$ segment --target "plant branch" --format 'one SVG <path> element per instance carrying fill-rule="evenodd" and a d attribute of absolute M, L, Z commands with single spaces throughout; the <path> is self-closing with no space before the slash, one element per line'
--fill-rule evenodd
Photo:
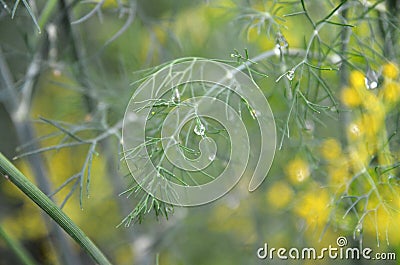
<path fill-rule="evenodd" d="M 340 48 L 341 64 L 339 72 L 340 85 L 340 89 L 344 89 L 348 82 L 348 76 L 349 68 L 347 64 L 348 58 L 347 59 L 348 50 L 348 46 L 350 41 L 351 33 L 351 28 L 347 27 L 343 27 L 340 34 L 341 42 Z M 342 141 L 347 141 L 346 134 L 347 125 L 350 119 L 348 112 L 343 112 L 341 118 L 340 129 L 342 136 Z M 348 23 L 347 18 L 348 20 L 348 10 L 344 8 L 341 12 L 341 19 L 344 24 Z"/>
<path fill-rule="evenodd" d="M 22 144 L 36 138 L 35 131 L 32 122 L 28 119 L 31 102 L 32 91 L 37 78 L 38 78 L 41 67 L 41 60 L 42 56 L 39 52 L 35 54 L 32 61 L 29 65 L 27 69 L 25 81 L 22 86 L 21 95 L 17 94 L 15 84 L 7 63 L 0 48 L 0 82 L 5 84 L 6 99 L 4 104 L 15 127 L 19 142 Z M 54 231 L 54 239 L 50 239 L 52 243 L 59 247 L 55 248 L 58 256 L 67 264 L 72 265 L 76 265 L 80 264 L 76 256 L 66 240 L 65 236 L 59 228 L 46 220 L 45 220 L 49 231 Z M 28 158 L 28 162 L 34 174 L 36 180 L 39 186 L 45 193 L 49 193 L 52 189 L 47 177 L 48 175 L 45 164 L 42 157 L 38 155 L 34 155 Z M 30 150 L 34 150 L 39 148 L 38 144 L 33 144 Z"/>
<path fill-rule="evenodd" d="M 40 190 L 32 183 L 0 152 L 0 172 L 4 177 L 10 181 L 43 210 L 70 236 L 100 265 L 111 265 L 110 261 L 105 256 L 98 248 L 85 234 L 77 225 Z"/>

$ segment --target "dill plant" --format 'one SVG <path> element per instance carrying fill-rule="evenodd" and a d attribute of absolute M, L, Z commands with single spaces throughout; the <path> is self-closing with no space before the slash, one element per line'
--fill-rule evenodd
<path fill-rule="evenodd" d="M 391 1 L 379 1 L 375 3 L 355 1 L 329 2 L 327 12 L 313 13 L 313 3 L 306 1 L 292 3 L 292 12 L 287 11 L 288 6 L 274 4 L 254 7 L 252 12 L 247 12 L 242 16 L 247 18 L 246 32 L 257 29 L 257 33 L 275 34 L 276 40 L 276 52 L 280 59 L 271 70 L 277 72 L 276 83 L 281 82 L 289 111 L 281 126 L 282 135 L 280 148 L 284 148 L 284 138 L 300 140 L 296 144 L 299 148 L 299 157 L 288 163 L 285 173 L 292 181 L 295 190 L 301 188 L 298 183 L 305 182 L 310 186 L 310 192 L 303 191 L 299 194 L 294 213 L 304 218 L 311 227 L 318 226 L 323 228 L 327 226 L 339 227 L 353 231 L 353 238 L 362 245 L 364 236 L 375 235 L 378 246 L 383 239 L 389 244 L 393 225 L 398 219 L 398 157 L 397 150 L 398 108 L 397 61 L 398 55 L 390 46 L 399 40 L 391 32 L 399 15 L 387 10 L 392 5 Z M 305 32 L 303 47 L 293 47 L 286 37 L 286 26 L 291 18 L 300 16 L 310 27 L 309 36 Z M 319 138 L 318 126 L 326 126 L 320 117 L 335 116 L 342 129 L 335 137 L 321 142 L 322 146 L 318 148 L 314 140 L 310 140 L 309 135 Z M 320 170 L 320 164 L 325 165 L 326 173 Z M 282 14 L 280 19 L 274 19 L 278 14 Z M 312 173 L 313 180 L 306 179 Z M 332 80 L 337 80 L 335 86 L 332 85 Z M 397 243 L 397 237 L 393 236 L 393 240 Z M 321 160 L 316 153 L 322 154 Z M 295 132 L 301 128 L 304 132 Z M 335 77 L 329 72 L 336 72 Z M 314 197 L 315 191 L 320 194 Z"/>
<path fill-rule="evenodd" d="M 396 232 L 396 224 L 400 220 L 398 187 L 399 171 L 398 135 L 400 90 L 398 62 L 398 4 L 391 0 L 372 1 L 350 0 L 309 1 L 303 0 L 286 2 L 274 1 L 222 1 L 219 7 L 229 14 L 239 34 L 251 48 L 227 50 L 221 61 L 231 64 L 244 72 L 260 85 L 272 105 L 277 123 L 279 137 L 277 162 L 285 165 L 282 173 L 289 178 L 272 183 L 266 194 L 270 201 L 283 200 L 272 204 L 278 208 L 289 208 L 291 213 L 305 220 L 307 227 L 319 226 L 318 235 L 322 237 L 329 227 L 351 233 L 355 241 L 362 245 L 364 237 L 373 236 L 378 244 L 383 240 L 388 242 Z M 46 28 L 49 19 L 65 27 L 66 35 L 72 43 L 70 51 L 74 64 L 70 72 L 76 82 L 74 89 L 81 93 L 87 107 L 86 119 L 76 124 L 43 117 L 38 121 L 55 130 L 51 133 L 21 146 L 17 158 L 36 157 L 40 154 L 70 148 L 83 148 L 85 154 L 78 171 L 68 178 L 57 188 L 46 191 L 50 197 L 65 189 L 69 189 L 59 204 L 61 208 L 77 193 L 82 209 L 84 195 L 89 195 L 93 158 L 104 155 L 115 163 L 112 157 L 118 154 L 120 171 L 128 180 L 129 186 L 121 195 L 135 198 L 137 204 L 120 223 L 126 226 L 142 222 L 147 214 L 154 213 L 156 217 L 170 218 L 174 207 L 146 193 L 132 179 L 124 166 L 124 159 L 134 159 L 134 149 L 131 153 L 121 152 L 122 111 L 120 98 L 129 98 L 131 88 L 135 88 L 159 70 L 192 58 L 184 58 L 171 61 L 166 59 L 175 58 L 176 51 L 169 47 L 162 47 L 163 42 L 153 43 L 146 59 L 147 65 L 154 60 L 162 63 L 131 75 L 124 72 L 124 80 L 116 85 L 118 96 L 108 90 L 107 81 L 96 75 L 87 60 L 88 55 L 97 56 L 109 48 L 139 20 L 151 31 L 153 40 L 160 38 L 159 28 L 166 28 L 167 38 L 173 42 L 177 39 L 167 23 L 155 22 L 139 10 L 141 4 L 136 1 L 98 1 L 79 4 L 62 1 L 60 9 L 64 15 L 60 20 L 54 13 L 54 1 L 47 3 L 38 19 L 28 2 L 23 1 L 29 15 L 36 26 L 36 30 Z M 146 130 L 147 135 L 146 148 L 164 177 L 185 185 L 193 185 L 209 181 L 213 174 L 207 171 L 196 174 L 178 170 L 169 164 L 162 164 L 163 150 L 161 145 L 160 126 L 165 115 L 183 100 L 207 89 L 206 87 L 189 87 L 171 91 L 153 105 Z M 181 150 L 188 157 L 195 157 L 199 155 L 198 143 L 204 133 L 218 138 L 223 150 L 228 148 L 226 133 L 220 125 L 199 117 L 186 125 Z M 72 25 L 84 28 L 95 19 L 106 20 L 118 14 L 123 24 L 102 44 L 100 53 L 94 55 L 87 51 L 81 41 L 86 39 Z M 35 55 L 27 68 L 25 84 L 28 91 L 41 71 L 51 69 L 55 74 L 64 64 L 42 64 L 43 56 L 40 51 L 45 45 L 35 37 Z M 216 91 L 211 95 L 236 107 L 246 121 L 253 121 L 255 109 L 245 101 L 225 91 Z M 9 84 L 19 84 L 7 77 L 7 63 L 0 49 L 0 59 L 3 82 Z M 11 117 L 17 114 L 18 107 L 6 102 L 9 98 L 19 98 L 11 92 L 4 99 Z M 8 15 L 15 16 L 19 1 L 15 2 L 12 10 L 1 1 Z M 22 143 L 33 140 L 34 135 L 22 137 Z M 54 41 L 50 37 L 44 41 L 51 48 Z M 216 156 L 223 163 L 227 158 L 220 153 Z M 212 171 L 221 171 L 223 167 L 218 164 Z M 294 152 L 295 156 L 290 159 L 282 157 Z M 22 97 L 21 106 L 31 99 Z M 55 143 L 51 145 L 37 145 L 47 141 Z M 110 73 L 103 69 L 105 76 Z"/>

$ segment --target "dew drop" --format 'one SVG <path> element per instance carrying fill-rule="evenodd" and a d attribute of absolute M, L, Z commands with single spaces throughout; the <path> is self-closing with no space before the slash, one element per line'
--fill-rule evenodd
<path fill-rule="evenodd" d="M 359 223 L 356 227 L 354 231 L 354 232 L 353 236 L 354 240 L 360 240 L 362 238 L 363 228 L 361 223 Z"/>
<path fill-rule="evenodd" d="M 315 125 L 313 121 L 311 120 L 306 120 L 305 123 L 305 127 L 306 131 L 310 132 L 314 132 L 315 129 Z"/>
<path fill-rule="evenodd" d="M 282 33 L 278 32 L 276 36 L 276 42 L 278 49 L 279 47 L 282 48 L 287 48 L 289 45 L 286 39 Z"/>
<path fill-rule="evenodd" d="M 371 81 L 373 82 L 370 82 L 367 86 L 368 89 L 375 89 L 377 86 L 378 85 L 377 82 Z"/>
<path fill-rule="evenodd" d="M 360 128 L 355 124 L 353 124 L 352 126 L 351 124 L 350 131 L 350 132 L 356 136 L 360 136 L 361 132 Z"/>
<path fill-rule="evenodd" d="M 276 44 L 274 50 L 273 50 L 275 55 L 278 56 L 281 54 L 280 45 L 278 44 Z"/>
<path fill-rule="evenodd" d="M 181 98 L 180 95 L 179 91 L 176 87 L 175 90 L 174 89 L 173 94 L 171 100 L 176 103 L 179 103 Z"/>
<path fill-rule="evenodd" d="M 212 155 L 208 155 L 210 156 L 208 157 L 210 161 L 213 161 L 215 158 L 215 154 L 210 154 Z"/>
<path fill-rule="evenodd" d="M 127 115 L 127 121 L 132 122 L 136 121 L 138 117 L 137 116 L 134 112 L 129 112 Z"/>
<path fill-rule="evenodd" d="M 198 122 L 197 123 L 194 128 L 194 132 L 196 135 L 203 136 L 205 132 L 205 127 L 200 121 Z"/>
<path fill-rule="evenodd" d="M 288 79 L 288 80 L 292 81 L 294 77 L 294 70 L 293 69 L 287 72 L 286 76 Z"/>
<path fill-rule="evenodd" d="M 227 79 L 232 79 L 233 77 L 233 75 L 231 71 L 227 71 L 226 76 Z"/>
<path fill-rule="evenodd" d="M 338 65 L 342 62 L 342 58 L 338 55 L 336 54 L 332 54 L 334 55 L 330 56 L 330 60 L 332 63 L 333 64 Z"/>
<path fill-rule="evenodd" d="M 374 71 L 370 69 L 369 69 L 366 74 L 365 81 L 365 85 L 367 89 L 373 89 L 377 88 L 378 84 L 378 74 Z"/>

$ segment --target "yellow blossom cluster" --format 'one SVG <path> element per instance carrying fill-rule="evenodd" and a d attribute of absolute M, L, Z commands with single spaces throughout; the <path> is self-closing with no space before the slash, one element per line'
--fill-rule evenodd
<path fill-rule="evenodd" d="M 394 104 L 400 102 L 400 84 L 397 80 L 399 73 L 398 66 L 392 63 L 387 63 L 382 68 L 382 76 L 385 78 L 381 88 L 377 89 L 377 93 L 373 90 L 367 90 L 365 84 L 366 78 L 362 72 L 358 71 L 353 71 L 349 77 L 349 82 L 350 86 L 343 89 L 341 95 L 341 99 L 344 105 L 351 108 L 361 107 L 368 111 L 377 111 L 381 113 L 390 110 Z"/>
<path fill-rule="evenodd" d="M 342 209 L 335 209 L 336 214 L 341 216 L 331 216 L 332 206 L 338 204 L 342 195 L 369 199 L 360 200 L 360 205 L 351 205 L 355 208 L 359 207 L 359 211 L 366 211 L 373 214 L 365 214 L 365 219 L 360 220 L 356 217 L 347 217 L 348 229 L 359 223 L 363 223 L 366 232 L 372 235 L 376 232 L 384 234 L 388 230 L 393 231 L 391 224 L 400 220 L 400 214 L 387 209 L 395 208 L 400 209 L 400 196 L 386 196 L 390 193 L 393 195 L 393 188 L 375 171 L 376 166 L 384 168 L 394 164 L 395 155 L 390 149 L 386 124 L 386 120 L 390 112 L 396 109 L 397 104 L 400 103 L 400 95 L 399 68 L 393 63 L 386 63 L 381 69 L 383 80 L 374 90 L 366 87 L 366 76 L 360 71 L 354 71 L 350 73 L 348 86 L 341 91 L 341 100 L 344 106 L 348 108 L 347 116 L 346 133 L 343 143 L 335 138 L 327 138 L 318 143 L 318 147 L 320 156 L 324 162 L 324 170 L 328 177 L 326 183 L 322 184 L 310 178 L 312 171 L 309 161 L 300 155 L 287 162 L 284 171 L 286 178 L 276 182 L 271 186 L 266 194 L 266 198 L 270 205 L 277 209 L 292 209 L 295 215 L 301 218 L 313 231 L 323 229 L 330 220 L 341 220 L 349 214 L 347 206 Z M 400 236 L 391 239 L 400 241 Z"/>
<path fill-rule="evenodd" d="M 296 158 L 288 163 L 286 168 L 285 168 L 287 176 L 288 176 L 290 181 L 294 184 L 302 183 L 303 182 L 307 180 L 310 175 L 309 165 L 308 164 L 304 159 L 300 158 Z"/>
<path fill-rule="evenodd" d="M 274 207 L 278 209 L 282 209 L 289 205 L 292 200 L 294 195 L 294 191 L 293 190 L 287 182 L 283 180 L 276 182 L 272 184 L 267 193 L 267 201 Z"/>
<path fill-rule="evenodd" d="M 353 117 L 347 128 L 347 136 L 349 144 L 348 150 L 350 161 L 353 161 L 353 170 L 356 171 L 367 165 L 373 157 L 377 157 L 379 164 L 384 165 L 393 163 L 387 143 L 387 136 L 385 120 L 389 112 L 393 110 L 400 101 L 400 82 L 398 81 L 399 73 L 398 66 L 393 63 L 388 63 L 382 66 L 382 75 L 384 80 L 380 88 L 372 90 L 366 88 L 365 84 L 366 78 L 362 72 L 358 71 L 353 71 L 349 77 L 349 87 L 343 89 L 341 95 L 341 99 L 344 105 L 353 111 Z"/>
<path fill-rule="evenodd" d="M 393 63 L 383 65 L 381 71 L 383 79 L 376 89 L 370 89 L 366 86 L 367 78 L 361 71 L 354 71 L 349 74 L 349 86 L 342 89 L 341 100 L 344 106 L 348 108 L 345 147 L 337 140 L 332 138 L 322 141 L 320 145 L 320 154 L 325 162 L 325 167 L 328 177 L 328 186 L 332 188 L 331 193 L 353 197 L 363 198 L 356 204 L 349 206 L 364 212 L 359 214 L 364 217 L 356 222 L 363 225 L 366 233 L 382 235 L 392 230 L 392 224 L 400 220 L 400 197 L 397 192 L 393 192 L 394 187 L 390 181 L 390 173 L 380 173 L 379 169 L 390 168 L 394 163 L 397 154 L 393 153 L 390 149 L 389 135 L 386 127 L 387 119 L 390 113 L 397 109 L 400 102 L 399 67 Z M 400 237 L 393 237 L 392 240 L 399 242 Z M 387 240 L 385 237 L 380 240 Z"/>
<path fill-rule="evenodd" d="M 320 185 L 315 184 L 299 195 L 298 202 L 294 208 L 295 213 L 306 221 L 308 226 L 313 227 L 314 229 L 318 228 L 321 229 L 325 227 L 328 221 L 329 216 L 330 212 L 330 195 L 327 189 L 321 187 Z"/>
<path fill-rule="evenodd" d="M 303 156 L 299 154 L 291 160 L 287 162 L 284 168 L 285 177 L 278 181 L 272 184 L 266 194 L 266 199 L 270 205 L 277 209 L 291 209 L 295 215 L 301 218 L 307 223 L 307 227 L 310 227 L 322 229 L 326 225 L 329 216 L 330 198 L 329 190 L 325 188 L 319 183 L 310 178 L 312 171 L 309 161 Z M 333 149 L 340 149 L 340 145 L 335 145 L 335 143 L 331 142 Z M 326 156 L 336 156 L 337 152 L 328 154 L 328 150 Z"/>
<path fill-rule="evenodd" d="M 399 73 L 398 67 L 391 62 L 382 67 L 383 82 L 378 89 L 367 89 L 365 75 L 359 71 L 352 71 L 349 77 L 349 86 L 343 89 L 341 95 L 342 103 L 350 110 L 346 133 L 345 146 L 337 139 L 329 138 L 322 140 L 319 144 L 319 153 L 325 164 L 325 171 L 328 177 L 326 185 L 322 185 L 315 181 L 310 179 L 311 168 L 307 160 L 299 156 L 288 162 L 284 169 L 287 180 L 276 181 L 267 194 L 267 200 L 277 208 L 283 208 L 291 205 L 295 214 L 305 220 L 308 227 L 320 228 L 326 225 L 330 216 L 333 199 L 339 194 L 350 195 L 354 192 L 360 196 L 368 193 L 369 202 L 362 202 L 362 208 L 376 214 L 365 218 L 366 232 L 378 229 L 380 233 L 387 228 L 388 224 L 400 220 L 400 214 L 395 214 L 387 209 L 393 206 L 385 206 L 382 201 L 390 201 L 382 198 L 388 193 L 382 183 L 371 165 L 374 163 L 380 166 L 387 166 L 393 164 L 394 159 L 388 144 L 388 138 L 385 121 L 388 115 L 400 101 L 400 85 L 398 81 Z M 358 176 L 362 176 L 355 182 L 357 187 L 352 187 L 352 183 Z M 342 220 L 347 207 L 344 212 L 340 211 Z M 297 199 L 293 202 L 295 191 Z M 352 222 L 358 222 L 355 217 Z M 398 195 L 396 201 L 400 201 Z"/>
<path fill-rule="evenodd" d="M 310 180 L 311 168 L 308 161 L 302 157 L 298 156 L 288 162 L 285 168 L 285 172 L 288 182 L 279 182 L 274 185 L 268 195 L 270 200 L 273 199 L 280 202 L 273 205 L 280 207 L 285 207 L 293 196 L 293 189 L 289 185 L 290 182 L 293 187 L 299 186 L 298 192 L 296 195 L 296 200 L 292 203 L 294 213 L 306 221 L 308 227 L 323 229 L 328 220 L 330 209 L 330 195 L 328 190 L 319 183 L 311 179 Z M 328 148 L 334 152 L 325 151 L 325 155 L 332 158 L 336 157 L 341 151 L 340 145 L 333 141 L 328 142 Z M 307 185 L 302 185 L 307 183 Z"/>

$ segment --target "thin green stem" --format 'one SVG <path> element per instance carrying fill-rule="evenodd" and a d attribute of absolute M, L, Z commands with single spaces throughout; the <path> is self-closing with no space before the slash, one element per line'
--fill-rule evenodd
<path fill-rule="evenodd" d="M 85 234 L 74 222 L 41 191 L 32 183 L 0 152 L 0 173 L 15 185 L 44 211 L 68 234 L 100 265 L 111 265 L 110 261 L 105 256 L 98 248 Z"/>
<path fill-rule="evenodd" d="M 0 238 L 2 238 L 8 246 L 10 249 L 20 261 L 22 265 L 39 265 L 33 259 L 24 247 L 17 241 L 5 232 L 3 228 L 0 225 Z"/>
<path fill-rule="evenodd" d="M 56 0 L 50 0 L 48 1 L 47 1 L 40 15 L 40 17 L 38 23 L 38 24 L 40 28 L 44 28 L 49 20 L 52 14 L 53 14 L 58 1 Z"/>
<path fill-rule="evenodd" d="M 348 48 L 352 32 L 349 27 L 343 27 L 340 34 L 341 42 L 340 48 L 341 64 L 339 72 L 340 88 L 341 90 L 345 88 L 348 83 L 349 68 L 348 63 Z M 340 132 L 342 136 L 342 140 L 344 144 L 347 144 L 347 140 L 346 136 L 347 126 L 350 120 L 349 112 L 343 112 L 340 118 Z M 344 24 L 348 23 L 348 11 L 349 10 L 345 9 L 341 11 L 341 17 Z M 342 1 L 343 4 L 346 1 Z"/>

